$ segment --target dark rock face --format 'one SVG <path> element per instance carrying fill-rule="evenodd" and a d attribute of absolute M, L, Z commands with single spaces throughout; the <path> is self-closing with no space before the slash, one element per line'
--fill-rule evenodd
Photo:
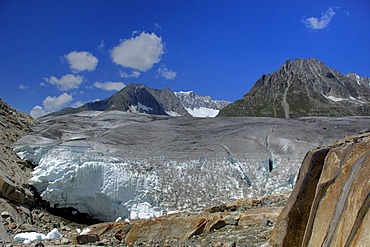
<path fill-rule="evenodd" d="M 78 108 L 66 108 L 60 111 L 48 115 L 57 116 L 85 111 L 100 111 L 117 110 L 138 113 L 144 113 L 156 115 L 170 115 L 169 112 L 174 112 L 182 116 L 189 116 L 189 115 L 176 96 L 171 90 L 167 89 L 160 90 L 152 89 L 141 84 L 131 84 L 110 97 L 104 100 L 87 103 Z"/>
<path fill-rule="evenodd" d="M 285 207 L 280 215 L 272 234 L 270 242 L 273 246 L 367 246 L 370 240 L 369 227 L 370 218 L 369 207 L 370 175 L 369 171 L 370 161 L 370 132 L 339 139 L 331 146 L 319 149 L 311 150 L 307 155 L 302 164 L 296 185 Z"/>
<path fill-rule="evenodd" d="M 370 115 L 370 93 L 369 78 L 363 78 L 353 73 L 344 75 L 335 70 L 328 67 L 321 62 L 314 59 L 297 59 L 293 61 L 287 61 L 278 71 L 268 75 L 264 75 L 259 79 L 248 93 L 244 95 L 242 99 L 236 101 L 220 111 L 219 116 L 245 116 L 268 117 L 291 118 L 306 116 L 329 116 L 334 117 L 360 115 Z"/>

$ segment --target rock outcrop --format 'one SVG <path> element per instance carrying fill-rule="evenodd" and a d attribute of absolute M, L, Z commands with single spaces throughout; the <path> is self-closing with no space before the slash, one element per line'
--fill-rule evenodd
<path fill-rule="evenodd" d="M 370 91 L 369 78 L 364 78 L 352 73 L 345 75 L 327 66 L 323 63 L 314 59 L 297 59 L 293 61 L 288 61 L 277 71 L 271 74 L 263 75 L 255 84 L 242 98 L 229 105 L 220 111 L 219 116 L 243 116 L 266 117 L 292 118 L 312 116 L 328 116 L 332 117 L 349 116 L 366 116 L 370 115 Z"/>
<path fill-rule="evenodd" d="M 311 150 L 305 157 L 294 189 L 274 228 L 270 241 L 273 246 L 368 246 L 370 242 L 370 234 L 369 230 L 370 220 L 370 147 L 370 133 L 363 133 L 338 140 L 331 146 Z"/>

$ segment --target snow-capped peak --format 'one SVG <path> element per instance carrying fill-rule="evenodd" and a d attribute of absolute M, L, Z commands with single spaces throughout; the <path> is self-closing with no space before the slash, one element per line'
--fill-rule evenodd
<path fill-rule="evenodd" d="M 223 100 L 214 100 L 209 96 L 203 96 L 197 95 L 194 91 L 190 91 L 184 92 L 185 91 L 181 91 L 179 92 L 175 92 L 175 94 L 179 99 L 181 103 L 188 112 L 188 113 L 194 117 L 214 117 L 218 115 L 219 110 L 231 103 L 231 102 Z"/>

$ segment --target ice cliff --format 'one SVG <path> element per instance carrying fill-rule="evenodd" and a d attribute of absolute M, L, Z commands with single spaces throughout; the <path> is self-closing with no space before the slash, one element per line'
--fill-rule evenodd
<path fill-rule="evenodd" d="M 39 119 L 40 123 L 33 128 L 34 132 L 18 141 L 14 148 L 20 157 L 29 161 L 36 165 L 30 182 L 45 200 L 49 201 L 53 207 L 72 207 L 102 220 L 114 220 L 118 217 L 127 218 L 147 218 L 175 211 L 195 209 L 252 195 L 262 195 L 291 190 L 298 170 L 305 153 L 312 148 L 329 142 L 338 137 L 364 129 L 368 124 L 369 118 L 356 117 L 335 119 L 327 118 L 304 118 L 291 120 L 267 118 L 224 118 L 208 119 L 176 118 L 161 116 L 133 114 L 117 111 L 106 112 L 84 112 L 62 116 L 50 116 Z"/>

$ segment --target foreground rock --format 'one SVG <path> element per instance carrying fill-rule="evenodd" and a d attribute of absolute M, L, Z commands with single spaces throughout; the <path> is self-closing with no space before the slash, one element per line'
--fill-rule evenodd
<path fill-rule="evenodd" d="M 132 114 L 120 111 L 84 112 L 64 116 L 40 118 L 40 123 L 33 128 L 34 132 L 18 141 L 15 146 L 18 155 L 36 166 L 31 182 L 45 200 L 49 201 L 54 208 L 72 207 L 83 213 L 87 213 L 103 221 L 113 221 L 119 217 L 133 219 L 140 219 L 163 215 L 173 211 L 194 210 L 246 197 L 259 196 L 291 191 L 294 181 L 302 160 L 307 150 L 332 141 L 339 136 L 351 133 L 356 133 L 368 126 L 369 118 L 363 117 L 339 118 L 304 118 L 291 120 L 270 118 L 228 118 L 202 119 Z"/>
<path fill-rule="evenodd" d="M 370 204 L 370 132 L 340 139 L 330 146 L 312 150 L 308 153 L 303 163 L 293 192 L 280 216 L 272 234 L 270 242 L 273 246 L 368 246 L 370 242 L 370 214 L 369 210 Z"/>
<path fill-rule="evenodd" d="M 260 198 L 247 198 L 233 202 L 213 207 L 200 211 L 189 213 L 179 213 L 146 220 L 140 220 L 117 222 L 109 222 L 93 225 L 88 227 L 89 231 L 82 235 L 76 235 L 73 239 L 73 244 L 85 244 L 89 243 L 97 245 L 103 244 L 108 245 L 139 246 L 213 246 L 258 246 L 265 243 L 280 212 L 288 197 L 288 193 Z"/>

